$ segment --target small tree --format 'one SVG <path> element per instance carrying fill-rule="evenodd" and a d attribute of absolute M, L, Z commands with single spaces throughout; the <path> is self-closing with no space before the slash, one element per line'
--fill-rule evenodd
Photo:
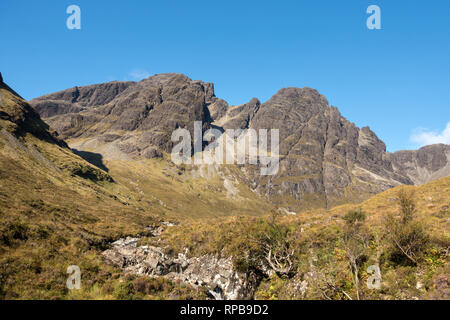
<path fill-rule="evenodd" d="M 400 209 L 400 218 L 398 218 L 393 215 L 388 215 L 385 222 L 386 238 L 389 240 L 392 253 L 391 257 L 403 257 L 414 264 L 417 264 L 420 258 L 422 253 L 428 242 L 428 236 L 422 226 L 415 220 L 416 208 L 414 196 L 414 191 L 407 192 L 403 187 L 398 193 L 398 202 Z"/>
<path fill-rule="evenodd" d="M 281 276 L 290 276 L 294 266 L 293 259 L 295 251 L 292 247 L 288 237 L 288 229 L 273 223 L 269 223 L 266 231 L 259 235 L 259 241 L 262 247 L 264 254 L 264 258 L 272 270 Z"/>
<path fill-rule="evenodd" d="M 247 245 L 252 248 L 245 260 L 256 269 L 260 269 L 262 265 L 266 265 L 271 270 L 280 276 L 286 276 L 290 277 L 295 267 L 295 247 L 292 242 L 289 229 L 281 224 L 276 223 L 278 215 L 272 213 L 268 219 L 261 219 L 256 225 L 256 230 L 249 235 L 250 242 Z"/>
<path fill-rule="evenodd" d="M 407 192 L 406 189 L 402 188 L 404 189 L 400 189 L 397 195 L 398 197 L 398 203 L 400 207 L 401 213 L 401 218 L 403 225 L 407 224 L 413 220 L 415 216 L 416 211 L 416 207 L 414 197 L 414 191 Z"/>
<path fill-rule="evenodd" d="M 349 264 L 355 286 L 356 296 L 358 300 L 360 299 L 359 280 L 359 269 L 364 260 L 369 237 L 368 231 L 364 226 L 364 222 L 366 217 L 363 211 L 360 209 L 358 210 L 350 211 L 343 217 L 346 223 L 342 240 L 343 240 L 343 244 Z"/>
<path fill-rule="evenodd" d="M 359 210 L 351 210 L 342 218 L 346 221 L 347 225 L 360 225 L 364 222 L 366 218 L 365 214 L 360 207 Z"/>

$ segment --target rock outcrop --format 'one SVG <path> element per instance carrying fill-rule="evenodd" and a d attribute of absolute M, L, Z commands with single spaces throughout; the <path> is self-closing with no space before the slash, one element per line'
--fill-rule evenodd
<path fill-rule="evenodd" d="M 288 200 L 296 202 L 306 198 L 317 205 L 326 207 L 347 201 L 361 200 L 369 195 L 403 183 L 412 183 L 409 179 L 396 173 L 385 157 L 386 151 L 386 146 L 368 127 L 360 129 L 342 117 L 337 108 L 329 106 L 328 101 L 314 89 L 306 88 L 286 88 L 281 90 L 268 101 L 261 106 L 256 114 L 249 123 L 248 127 L 256 130 L 266 128 L 280 128 L 280 169 L 277 175 L 266 178 L 259 177 L 258 188 L 269 196 L 280 194 L 289 196 Z"/>
<path fill-rule="evenodd" d="M 121 239 L 113 243 L 110 249 L 106 250 L 102 254 L 106 262 L 120 268 L 126 273 L 156 277 L 161 276 L 176 282 L 180 281 L 195 287 L 203 286 L 209 289 L 211 296 L 216 299 L 236 300 L 237 299 L 247 299 L 252 296 L 256 287 L 255 283 L 251 278 L 244 274 L 239 273 L 234 270 L 231 258 L 219 258 L 212 255 L 206 255 L 199 257 L 188 258 L 185 254 L 172 255 L 165 253 L 163 249 L 152 246 L 137 246 L 138 238 L 129 238 L 125 239 Z"/>

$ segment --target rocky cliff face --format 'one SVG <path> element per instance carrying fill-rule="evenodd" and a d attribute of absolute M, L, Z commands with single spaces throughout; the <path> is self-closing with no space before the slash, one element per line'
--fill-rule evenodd
<path fill-rule="evenodd" d="M 203 131 L 212 126 L 221 129 L 280 129 L 280 170 L 275 176 L 260 176 L 258 168 L 247 166 L 242 169 L 242 175 L 253 188 L 276 203 L 292 210 L 302 207 L 328 207 L 341 203 L 360 201 L 374 194 L 400 184 L 419 184 L 449 174 L 449 146 L 430 146 L 417 151 L 403 151 L 392 154 L 386 152 L 386 145 L 367 127 L 361 129 L 345 119 L 335 107 L 329 106 L 328 101 L 315 90 L 308 88 L 283 88 L 264 104 L 255 98 L 246 104 L 231 107 L 223 100 L 215 97 L 213 84 L 192 80 L 181 74 L 162 74 L 137 82 L 117 82 L 70 89 L 32 100 L 33 105 L 48 123 L 80 150 L 87 149 L 100 153 L 105 157 L 157 157 L 171 150 L 173 144 L 169 139 L 175 128 L 186 128 L 193 133 L 193 121 L 203 121 Z"/>
<path fill-rule="evenodd" d="M 450 146 L 443 144 L 436 144 L 423 147 L 418 150 L 413 150 L 399 151 L 388 155 L 388 157 L 392 162 L 394 170 L 407 177 L 416 185 L 422 184 L 445 177 L 450 175 Z"/>
<path fill-rule="evenodd" d="M 193 124 L 196 120 L 203 121 L 206 129 L 211 121 L 207 104 L 215 101 L 212 84 L 189 80 L 185 75 L 173 74 L 165 74 L 149 78 L 137 83 L 131 82 L 115 82 L 78 88 L 74 88 L 32 100 L 33 105 L 52 127 L 56 129 L 64 139 L 77 138 L 84 139 L 89 145 L 109 145 L 105 153 L 110 156 L 120 153 L 133 156 L 142 156 L 150 158 L 160 155 L 162 151 L 169 152 L 173 145 L 170 138 L 173 131 L 178 128 L 188 128 L 193 134 Z"/>
<path fill-rule="evenodd" d="M 327 100 L 315 90 L 308 88 L 286 88 L 281 90 L 268 101 L 260 106 L 255 115 L 250 118 L 248 127 L 253 129 L 274 128 L 280 128 L 280 169 L 277 175 L 264 178 L 256 176 L 258 188 L 270 196 L 289 195 L 293 207 L 297 201 L 307 198 L 311 202 L 321 206 L 328 206 L 353 199 L 361 199 L 369 194 L 373 194 L 402 183 L 412 183 L 409 179 L 394 172 L 390 162 L 385 158 L 386 150 L 385 144 L 368 128 L 360 129 L 341 116 L 337 108 L 329 106 Z"/>

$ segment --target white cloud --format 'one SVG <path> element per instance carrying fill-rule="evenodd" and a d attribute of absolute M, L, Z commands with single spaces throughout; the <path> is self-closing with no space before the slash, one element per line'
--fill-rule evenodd
<path fill-rule="evenodd" d="M 419 146 L 423 146 L 433 144 L 443 143 L 444 144 L 450 144 L 450 122 L 448 122 L 445 129 L 441 132 L 437 131 L 431 131 L 427 129 L 423 129 L 421 128 L 414 130 L 410 138 L 411 141 L 415 143 Z"/>
<path fill-rule="evenodd" d="M 130 77 L 134 80 L 139 81 L 143 79 L 147 78 L 151 75 L 150 74 L 148 71 L 141 69 L 133 69 L 129 74 Z"/>

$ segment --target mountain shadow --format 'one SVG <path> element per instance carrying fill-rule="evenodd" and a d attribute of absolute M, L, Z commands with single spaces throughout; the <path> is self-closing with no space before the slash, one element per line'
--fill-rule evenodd
<path fill-rule="evenodd" d="M 85 151 L 78 150 L 76 149 L 72 149 L 73 152 L 91 164 L 95 166 L 100 169 L 104 170 L 105 172 L 109 172 L 109 169 L 107 168 L 103 162 L 103 158 L 102 154 Z"/>

